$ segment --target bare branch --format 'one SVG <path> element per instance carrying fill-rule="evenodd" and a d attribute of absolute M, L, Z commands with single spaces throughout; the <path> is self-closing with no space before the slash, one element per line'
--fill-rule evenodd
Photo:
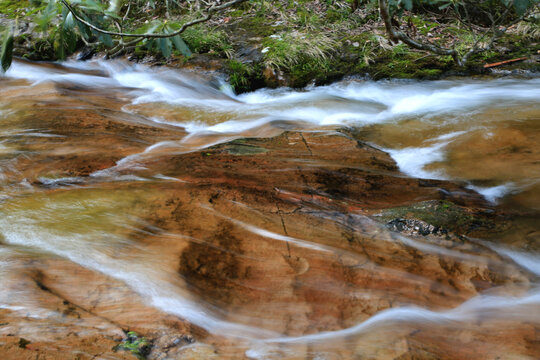
<path fill-rule="evenodd" d="M 230 7 L 234 5 L 248 1 L 249 0 L 233 0 L 218 6 L 213 5 L 207 9 L 206 16 L 183 24 L 180 29 L 174 32 L 165 34 L 155 34 L 151 33 L 141 34 L 137 34 L 118 32 L 108 31 L 100 28 L 87 21 L 77 14 L 77 13 L 67 0 L 60 0 L 65 5 L 69 12 L 71 12 L 76 20 L 96 31 L 107 35 L 124 37 L 143 38 L 166 38 L 175 36 L 180 34 L 190 27 L 210 20 L 216 12 Z"/>
<path fill-rule="evenodd" d="M 126 43 L 121 42 L 116 46 L 107 52 L 108 56 L 112 58 L 118 56 L 126 50 L 126 48 L 131 47 L 135 45 L 142 40 L 143 40 L 142 36 L 141 38 L 136 38 Z"/>
<path fill-rule="evenodd" d="M 131 8 L 131 1 L 128 1 L 128 7 L 125 14 L 122 19 L 122 21 L 125 21 L 127 18 Z"/>

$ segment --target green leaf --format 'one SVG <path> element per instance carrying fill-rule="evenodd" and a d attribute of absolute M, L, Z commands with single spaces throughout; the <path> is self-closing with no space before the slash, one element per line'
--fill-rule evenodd
<path fill-rule="evenodd" d="M 514 7 L 516 12 L 518 16 L 522 16 L 524 15 L 531 4 L 529 0 L 514 0 Z"/>
<path fill-rule="evenodd" d="M 57 32 L 55 33 L 58 35 L 58 39 L 55 43 L 55 49 L 56 57 L 61 60 L 65 59 L 66 55 L 66 53 L 64 45 L 64 32 L 62 28 L 58 28 Z"/>
<path fill-rule="evenodd" d="M 28 11 L 25 16 L 27 17 L 31 17 L 30 16 L 40 12 L 44 10 L 47 7 L 45 6 L 39 6 L 41 7 L 37 7 Z"/>
<path fill-rule="evenodd" d="M 135 30 L 135 33 L 139 34 L 150 33 L 154 33 L 162 24 L 158 21 L 153 21 L 150 23 L 146 24 Z"/>
<path fill-rule="evenodd" d="M 167 24 L 167 28 L 172 32 L 179 30 L 182 26 L 182 24 L 177 22 L 172 21 L 168 21 Z"/>
<path fill-rule="evenodd" d="M 405 9 L 409 11 L 412 10 L 413 6 L 413 1 L 411 0 L 401 0 L 401 4 L 403 5 Z"/>
<path fill-rule="evenodd" d="M 112 18 L 119 20 L 120 20 L 123 18 L 116 13 L 108 10 L 107 10 L 103 12 L 105 13 L 104 14 L 109 17 Z"/>
<path fill-rule="evenodd" d="M 72 14 L 70 11 L 66 16 L 64 20 L 64 24 L 63 24 L 65 29 L 72 29 L 75 25 L 74 19 Z"/>
<path fill-rule="evenodd" d="M 104 6 L 103 6 L 99 3 L 92 0 L 82 0 L 80 3 L 80 8 L 82 8 L 88 10 L 97 11 L 95 12 L 103 13 L 104 9 Z"/>
<path fill-rule="evenodd" d="M 79 30 L 79 32 L 83 38 L 87 40 L 89 39 L 91 34 L 92 34 L 89 28 L 84 24 L 79 21 L 75 21 L 76 25 Z"/>
<path fill-rule="evenodd" d="M 55 35 L 57 38 L 54 44 L 55 46 L 55 50 L 57 58 L 61 60 L 65 59 L 67 55 L 71 54 L 76 48 L 78 38 L 75 32 L 70 29 L 66 29 L 63 25 L 57 28 Z"/>
<path fill-rule="evenodd" d="M 112 37 L 110 35 L 101 33 L 91 29 L 91 31 L 95 36 L 96 34 L 97 39 L 107 47 L 113 47 L 114 45 Z"/>
<path fill-rule="evenodd" d="M 119 11 L 121 8 L 123 4 L 123 1 L 121 0 L 110 0 L 109 3 L 109 7 L 107 11 L 116 15 Z"/>
<path fill-rule="evenodd" d="M 158 41 L 159 48 L 164 57 L 168 58 L 169 57 L 170 57 L 172 50 L 172 44 L 170 39 L 166 38 L 159 38 Z"/>
<path fill-rule="evenodd" d="M 13 31 L 6 30 L 3 37 L 2 45 L 0 53 L 0 60 L 2 71 L 5 72 L 8 70 L 11 65 L 12 61 L 13 48 L 14 40 Z"/>
<path fill-rule="evenodd" d="M 49 2 L 47 6 L 41 15 L 37 18 L 36 22 L 42 32 L 46 32 L 47 31 L 53 17 L 57 15 L 58 13 L 58 9 L 56 5 L 56 0 L 49 0 Z"/>
<path fill-rule="evenodd" d="M 67 29 L 65 34 L 65 43 L 66 49 L 69 54 L 73 53 L 76 49 L 77 47 L 78 37 L 76 33 L 72 30 L 71 29 Z"/>
<path fill-rule="evenodd" d="M 192 53 L 188 46 L 184 41 L 179 35 L 177 35 L 171 38 L 171 39 L 173 43 L 176 48 L 183 56 L 188 57 L 192 55 Z"/>

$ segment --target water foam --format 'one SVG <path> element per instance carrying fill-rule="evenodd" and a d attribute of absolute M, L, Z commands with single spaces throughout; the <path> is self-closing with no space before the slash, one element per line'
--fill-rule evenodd
<path fill-rule="evenodd" d="M 508 183 L 504 184 L 490 187 L 485 187 L 472 185 L 468 185 L 467 188 L 475 191 L 483 196 L 488 201 L 494 204 L 498 202 L 497 201 L 515 190 L 515 187 L 513 183 Z"/>
<path fill-rule="evenodd" d="M 537 104 L 540 97 L 540 78 L 523 79 L 505 78 L 486 80 L 467 79 L 432 81 L 381 81 L 351 80 L 338 82 L 332 85 L 295 90 L 286 88 L 264 89 L 236 96 L 223 81 L 208 81 L 192 73 L 165 68 L 151 68 L 147 66 L 118 61 L 95 60 L 87 62 L 67 62 L 63 65 L 42 66 L 16 60 L 5 76 L 25 79 L 38 83 L 46 81 L 72 83 L 90 87 L 105 88 L 113 87 L 123 88 L 130 94 L 132 105 L 155 103 L 168 107 L 173 115 L 152 116 L 151 121 L 183 127 L 188 134 L 184 139 L 172 142 L 171 149 L 176 148 L 179 153 L 199 149 L 238 137 L 256 137 L 273 136 L 276 132 L 269 132 L 268 127 L 280 130 L 301 130 L 343 126 L 363 127 L 386 123 L 399 124 L 407 120 L 440 123 L 438 119 L 443 116 L 445 122 L 465 124 L 466 131 L 474 130 L 466 125 L 468 115 L 487 109 L 504 109 L 523 104 Z M 448 175 L 441 170 L 428 169 L 427 165 L 446 160 L 447 144 L 461 134 L 453 129 L 435 139 L 426 139 L 418 146 L 404 147 L 388 145 L 381 149 L 387 151 L 397 163 L 402 172 L 413 177 L 436 179 L 448 179 Z M 473 185 L 469 186 L 486 197 L 488 201 L 495 202 L 515 189 L 512 184 L 501 184 L 494 187 L 484 188 Z M 185 110 L 191 118 L 179 120 L 173 114 Z M 137 113 L 137 107 L 128 107 L 123 110 Z"/>
<path fill-rule="evenodd" d="M 88 62 L 67 62 L 65 67 L 59 66 L 52 68 L 16 61 L 5 75 L 9 77 L 22 78 L 36 82 L 70 82 L 93 87 L 123 87 L 131 90 L 133 104 L 156 102 L 186 108 L 202 108 L 219 113 L 231 110 L 235 118 L 217 125 L 195 126 L 190 120 L 182 124 L 191 132 L 209 131 L 224 133 L 238 131 L 239 126 L 243 129 L 259 125 L 252 121 L 256 118 L 267 121 L 278 120 L 306 121 L 318 125 L 363 125 L 414 117 L 461 113 L 489 106 L 502 107 L 522 102 L 538 100 L 540 79 L 498 79 L 486 81 L 474 80 L 417 82 L 391 81 L 382 82 L 362 81 L 343 81 L 331 85 L 300 90 L 286 89 L 266 89 L 236 96 L 222 83 L 213 84 L 190 73 L 164 68 L 158 69 L 116 61 L 97 60 Z M 75 68 L 81 73 L 73 73 Z"/>

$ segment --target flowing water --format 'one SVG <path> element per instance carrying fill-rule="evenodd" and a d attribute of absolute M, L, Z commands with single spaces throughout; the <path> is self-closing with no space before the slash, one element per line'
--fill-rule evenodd
<path fill-rule="evenodd" d="M 0 83 L 0 334 L 53 344 L 66 338 L 117 334 L 117 329 L 135 329 L 154 341 L 153 358 L 178 358 L 189 351 L 200 358 L 323 359 L 376 358 L 535 359 L 540 357 L 540 104 L 540 78 L 461 79 L 438 81 L 369 81 L 354 79 L 302 90 L 278 89 L 235 95 L 226 83 L 202 74 L 109 61 L 36 64 L 16 61 Z M 420 208 L 429 215 L 447 209 L 450 231 L 420 234 L 387 225 L 391 219 L 413 217 Z M 84 351 L 75 339 L 61 350 L 68 354 Z M 182 335 L 192 335 L 197 342 L 180 340 Z"/>

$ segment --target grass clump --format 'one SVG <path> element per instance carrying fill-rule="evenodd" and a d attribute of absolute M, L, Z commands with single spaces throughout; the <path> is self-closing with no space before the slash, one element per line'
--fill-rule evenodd
<path fill-rule="evenodd" d="M 188 28 L 182 35 L 183 39 L 189 47 L 192 52 L 201 54 L 205 53 L 214 54 L 228 58 L 232 58 L 233 49 L 228 37 L 224 31 L 206 26 L 198 26 L 196 27 Z"/>
<path fill-rule="evenodd" d="M 250 90 L 251 82 L 255 72 L 254 68 L 248 64 L 245 64 L 237 60 L 228 60 L 229 83 L 233 89 L 237 92 L 244 92 Z"/>
<path fill-rule="evenodd" d="M 540 41 L 540 14 L 534 18 L 536 20 L 527 22 L 523 21 L 519 22 L 514 29 L 512 29 L 511 33 L 522 37 L 532 41 Z"/>
<path fill-rule="evenodd" d="M 328 61 L 337 44 L 335 40 L 329 36 L 321 33 L 313 35 L 297 31 L 291 31 L 268 37 L 263 44 L 264 64 L 268 67 L 279 69 L 290 70 L 301 64 L 307 65 L 311 68 L 324 68 L 328 63 Z"/>

